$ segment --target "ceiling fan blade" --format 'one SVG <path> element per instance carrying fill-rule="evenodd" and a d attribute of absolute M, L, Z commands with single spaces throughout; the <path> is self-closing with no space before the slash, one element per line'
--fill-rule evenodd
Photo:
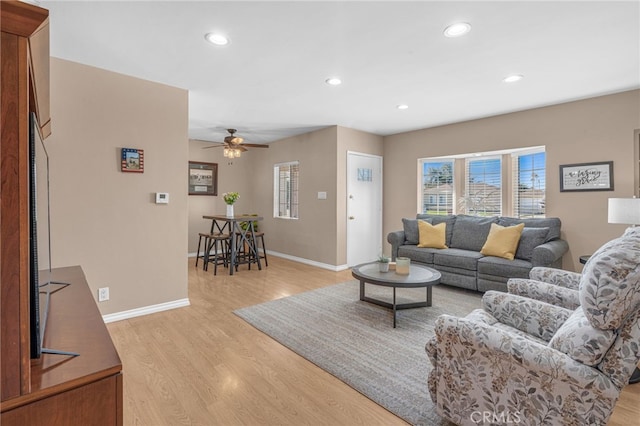
<path fill-rule="evenodd" d="M 246 147 L 263 148 L 269 148 L 269 146 L 264 144 L 257 144 L 243 143 L 242 146 Z"/>
<path fill-rule="evenodd" d="M 202 147 L 202 149 L 208 149 L 213 148 L 224 147 L 227 145 L 223 143 L 213 143 L 212 145 L 208 146 Z"/>

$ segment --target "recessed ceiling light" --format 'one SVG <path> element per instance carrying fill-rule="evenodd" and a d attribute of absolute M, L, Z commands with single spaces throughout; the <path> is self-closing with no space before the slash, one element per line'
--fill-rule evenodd
<path fill-rule="evenodd" d="M 523 77 L 524 76 L 518 74 L 516 75 L 511 75 L 504 78 L 503 81 L 507 83 L 511 83 L 516 82 L 522 79 Z"/>
<path fill-rule="evenodd" d="M 205 39 L 211 43 L 217 45 L 225 45 L 229 43 L 229 39 L 225 36 L 221 34 L 217 33 L 208 33 L 205 35 Z"/>
<path fill-rule="evenodd" d="M 447 37 L 458 37 L 463 35 L 469 32 L 471 28 L 471 24 L 464 22 L 460 22 L 447 26 L 444 31 L 444 35 Z"/>
<path fill-rule="evenodd" d="M 342 82 L 340 78 L 336 77 L 330 77 L 325 80 L 326 83 L 330 85 L 335 86 L 340 85 Z"/>
<path fill-rule="evenodd" d="M 400 104 L 395 107 L 400 110 L 405 110 L 409 108 L 409 106 L 405 104 Z"/>

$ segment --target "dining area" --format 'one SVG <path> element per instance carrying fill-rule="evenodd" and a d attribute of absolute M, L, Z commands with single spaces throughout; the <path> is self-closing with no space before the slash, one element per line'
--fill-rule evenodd
<path fill-rule="evenodd" d="M 208 271 L 209 267 L 213 266 L 213 274 L 217 275 L 219 267 L 227 269 L 230 276 L 240 271 L 240 265 L 246 265 L 249 271 L 254 264 L 258 270 L 262 270 L 264 261 L 264 267 L 268 266 L 267 254 L 264 239 L 264 232 L 258 231 L 259 223 L 264 217 L 254 214 L 246 214 L 234 215 L 232 211 L 224 215 L 203 215 L 202 218 L 210 222 L 209 232 L 199 232 L 198 237 L 198 245 L 195 266 L 198 267 L 199 261 L 202 260 L 203 270 Z"/>

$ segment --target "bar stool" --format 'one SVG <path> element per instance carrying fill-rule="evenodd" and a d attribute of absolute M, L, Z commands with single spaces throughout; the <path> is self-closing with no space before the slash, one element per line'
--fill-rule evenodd
<path fill-rule="evenodd" d="M 206 261 L 207 253 L 206 249 L 209 245 L 210 234 L 208 233 L 199 233 L 199 241 L 196 256 L 196 260 L 195 265 L 197 268 L 199 259 L 201 258 L 205 261 L 205 265 L 203 269 L 206 268 Z M 200 250 L 203 240 L 204 242 L 204 247 L 205 251 L 201 254 Z"/>
<path fill-rule="evenodd" d="M 254 232 L 255 242 L 250 233 L 246 235 L 247 239 L 248 239 L 250 244 L 257 254 L 260 247 L 257 243 L 260 243 L 262 250 L 262 255 L 258 254 L 259 257 L 265 261 L 265 266 L 268 266 L 268 262 L 267 258 L 265 245 L 264 240 L 264 232 Z M 248 263 L 250 268 L 250 263 L 256 263 L 256 259 L 253 254 L 253 252 L 250 247 L 243 247 L 239 250 L 239 256 L 243 262 L 240 263 Z"/>
<path fill-rule="evenodd" d="M 207 249 L 204 256 L 204 270 L 207 271 L 209 262 L 214 264 L 214 275 L 217 275 L 217 266 L 220 265 L 227 267 L 229 262 L 230 244 L 230 234 L 215 233 L 217 234 L 208 234 L 208 242 Z M 220 254 L 219 250 L 220 247 Z"/>
<path fill-rule="evenodd" d="M 262 251 L 262 255 L 260 255 L 260 258 L 265 260 L 265 266 L 268 266 L 268 262 L 267 258 L 266 249 L 264 241 L 264 232 L 255 232 L 254 235 L 256 239 L 256 243 L 259 238 L 261 245 Z M 259 247 L 257 243 L 255 244 L 256 250 L 256 252 Z"/>

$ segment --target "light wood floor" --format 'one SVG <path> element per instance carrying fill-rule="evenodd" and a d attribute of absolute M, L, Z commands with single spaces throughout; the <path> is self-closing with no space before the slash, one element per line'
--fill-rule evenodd
<path fill-rule="evenodd" d="M 231 278 L 224 270 L 214 277 L 211 269 L 207 272 L 195 268 L 193 259 L 189 259 L 189 295 L 191 306 L 108 324 L 108 328 L 121 357 L 124 370 L 124 421 L 126 425 L 397 425 L 407 424 L 337 379 L 256 330 L 231 312 L 236 309 L 353 279 L 349 271 L 333 272 L 270 256 L 268 267 L 260 271 L 243 269 Z M 611 426 L 637 424 L 640 414 L 640 383 L 625 388 L 610 423 Z"/>

